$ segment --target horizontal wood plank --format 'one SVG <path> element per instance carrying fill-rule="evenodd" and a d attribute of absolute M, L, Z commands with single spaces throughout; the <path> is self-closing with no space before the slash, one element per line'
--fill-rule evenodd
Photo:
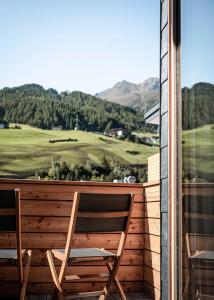
<path fill-rule="evenodd" d="M 149 283 L 150 285 L 156 287 L 154 288 L 160 289 L 160 272 L 149 267 L 145 266 L 144 267 L 144 278 L 145 282 Z"/>
<path fill-rule="evenodd" d="M 22 241 L 23 248 L 30 249 L 41 249 L 64 248 L 66 240 L 67 234 L 65 233 L 33 233 L 22 233 Z M 73 247 L 81 248 L 88 247 L 98 247 L 102 248 L 103 247 L 107 249 L 117 249 L 118 244 L 120 235 L 118 234 L 75 234 L 74 239 Z M 144 240 L 142 234 L 128 234 L 125 249 L 144 249 Z M 16 244 L 15 243 L 15 235 L 12 233 L 0 233 L 0 244 L 1 248 L 14 248 Z"/>
<path fill-rule="evenodd" d="M 144 254 L 143 250 L 125 250 L 123 254 L 122 259 L 121 265 L 125 265 L 125 266 L 129 265 L 142 266 L 143 268 L 143 262 Z M 48 262 L 46 256 L 46 251 L 44 250 L 42 251 L 38 249 L 34 249 L 32 258 L 31 263 L 32 266 L 45 265 L 43 266 L 48 265 Z M 106 263 L 102 261 L 91 261 L 87 262 L 83 261 L 81 263 L 81 261 L 73 264 L 78 265 L 103 265 Z M 56 260 L 54 261 L 56 265 L 60 265 L 61 263 L 58 259 L 54 259 Z M 107 249 L 110 251 L 114 253 L 116 253 L 116 249 Z"/>
<path fill-rule="evenodd" d="M 146 202 L 145 205 L 144 212 L 145 210 L 144 216 L 147 218 L 159 218 L 160 220 L 160 202 Z"/>
<path fill-rule="evenodd" d="M 44 232 L 49 233 L 47 232 L 67 233 L 70 219 L 69 217 L 43 217 L 27 216 L 23 216 L 22 219 L 22 232 L 30 233 L 33 232 Z M 132 218 L 130 224 L 128 233 L 143 233 L 144 229 L 143 219 L 139 218 Z"/>
<path fill-rule="evenodd" d="M 59 216 L 70 217 L 73 200 L 69 201 L 54 201 L 48 200 L 50 201 L 42 200 L 22 200 L 21 203 L 21 214 L 24 216 Z M 133 204 L 133 208 L 132 217 L 141 218 L 144 216 L 144 204 L 142 203 L 136 202 Z"/>
<path fill-rule="evenodd" d="M 72 283 L 66 283 L 64 284 L 65 294 L 78 293 L 86 291 L 90 291 L 89 292 L 103 289 L 105 284 L 104 282 L 74 282 Z M 28 290 L 31 294 L 42 295 L 49 294 L 53 294 L 55 288 L 53 283 L 29 283 L 28 286 Z M 13 283 L 3 283 L 5 284 L 0 283 L 0 293 L 1 297 L 14 297 L 18 296 L 19 291 L 18 289 L 18 285 Z M 131 281 L 127 282 L 121 282 L 122 287 L 123 287 L 126 292 L 138 292 L 143 291 L 143 286 L 142 281 L 136 282 Z M 112 285 L 111 291 L 116 292 L 114 285 Z"/>
<path fill-rule="evenodd" d="M 160 254 L 155 252 L 150 251 L 145 249 L 144 252 L 144 265 L 148 266 L 149 267 L 158 271 L 160 271 Z"/>
<path fill-rule="evenodd" d="M 142 266 L 121 266 L 119 270 L 118 276 L 119 280 L 124 281 L 130 281 L 130 277 L 134 281 L 143 281 L 143 270 Z M 29 278 L 29 282 L 52 282 L 52 277 L 50 271 L 49 266 L 32 266 L 30 269 Z M 67 268 L 67 274 L 76 275 L 93 274 L 102 273 L 108 270 L 102 266 L 73 266 Z M 17 268 L 15 267 L 4 267 L 2 266 L 0 270 L 0 281 L 16 281 L 18 277 Z M 105 277 L 100 279 L 96 281 L 106 281 Z M 59 267 L 56 267 L 57 271 L 59 271 Z M 85 280 L 80 280 L 83 281 Z"/>
<path fill-rule="evenodd" d="M 155 300 L 160 300 L 161 298 L 161 296 L 160 289 L 157 288 L 144 281 L 144 290 L 151 295 L 151 298 Z"/>
<path fill-rule="evenodd" d="M 149 234 L 144 234 L 144 248 L 148 250 L 153 251 L 157 253 L 160 253 L 160 236 L 157 236 Z"/>
<path fill-rule="evenodd" d="M 144 218 L 144 232 L 149 234 L 156 235 L 160 236 L 160 219 L 148 218 Z"/>

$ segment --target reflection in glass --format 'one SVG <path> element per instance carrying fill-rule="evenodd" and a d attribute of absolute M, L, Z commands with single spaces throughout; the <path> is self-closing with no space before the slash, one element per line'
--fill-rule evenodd
<path fill-rule="evenodd" d="M 209 297 L 214 296 L 214 70 L 213 66 L 214 40 L 213 32 L 214 24 L 214 0 L 181 0 L 181 37 L 182 43 L 181 50 L 182 62 L 181 67 L 182 89 L 182 157 L 183 165 L 182 169 L 183 189 L 183 250 L 182 254 L 183 286 L 183 299 L 209 299 Z"/>

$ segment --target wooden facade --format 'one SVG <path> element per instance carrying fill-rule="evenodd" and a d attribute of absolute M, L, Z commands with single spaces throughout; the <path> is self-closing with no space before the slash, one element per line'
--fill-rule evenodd
<path fill-rule="evenodd" d="M 160 299 L 160 186 L 159 181 L 147 183 L 143 185 L 145 198 L 144 199 L 144 286 L 146 290 L 148 290 L 154 299 Z"/>
<path fill-rule="evenodd" d="M 65 246 L 66 236 L 73 197 L 75 191 L 85 192 L 108 193 L 123 193 L 132 192 L 135 198 L 132 216 L 124 254 L 118 276 L 126 292 L 127 291 L 140 291 L 144 289 L 144 281 L 146 288 L 159 299 L 160 279 L 160 221 L 159 182 L 152 182 L 144 185 L 138 184 L 124 184 L 102 183 L 78 182 L 46 181 L 19 180 L 7 179 L 0 179 L 0 189 L 9 189 L 20 188 L 21 192 L 22 236 L 22 243 L 24 248 L 33 249 L 32 259 L 29 277 L 28 293 L 37 294 L 51 294 L 53 290 L 53 285 L 51 276 L 45 255 L 45 250 L 51 248 L 59 248 Z M 116 232 L 111 234 L 76 234 L 74 238 L 74 247 L 105 247 L 113 252 L 117 247 L 119 235 Z M 0 269 L 0 294 L 3 295 L 5 291 L 13 296 L 16 292 L 15 285 L 11 289 L 12 282 L 17 276 L 15 268 L 6 266 Z M 66 283 L 65 289 L 69 292 L 77 292 L 100 289 L 105 284 L 101 281 L 91 282 L 84 282 Z M 74 274 L 80 274 L 86 271 L 90 273 L 98 273 L 103 268 L 96 262 L 87 264 L 82 262 L 71 268 Z M 14 234 L 7 234 L 1 233 L 0 238 L 0 248 L 13 248 L 15 245 L 15 239 Z"/>
<path fill-rule="evenodd" d="M 160 180 L 160 153 L 156 153 L 158 154 L 153 155 L 148 158 L 148 182 Z"/>

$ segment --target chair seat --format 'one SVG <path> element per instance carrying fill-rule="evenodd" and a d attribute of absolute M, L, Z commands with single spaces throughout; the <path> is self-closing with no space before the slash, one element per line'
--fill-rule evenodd
<path fill-rule="evenodd" d="M 116 254 L 105 250 L 104 249 L 94 248 L 80 248 L 76 249 L 71 249 L 70 251 L 69 258 L 75 258 L 92 257 L 111 257 L 116 256 Z M 64 249 L 57 249 L 58 252 L 64 253 Z"/>
<path fill-rule="evenodd" d="M 0 260 L 3 259 L 12 259 L 16 260 L 17 258 L 17 250 L 15 249 L 0 249 Z"/>
<path fill-rule="evenodd" d="M 202 252 L 193 256 L 192 259 L 200 259 L 209 260 L 213 260 L 214 262 L 214 251 L 202 251 Z"/>

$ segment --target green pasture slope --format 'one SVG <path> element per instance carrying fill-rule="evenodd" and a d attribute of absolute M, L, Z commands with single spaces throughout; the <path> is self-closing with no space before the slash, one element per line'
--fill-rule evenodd
<path fill-rule="evenodd" d="M 99 164 L 104 156 L 110 161 L 115 160 L 125 164 L 139 164 L 146 163 L 149 156 L 158 152 L 158 147 L 151 147 L 124 141 L 120 141 L 112 138 L 105 137 L 101 135 L 88 132 L 78 131 L 71 131 L 43 130 L 24 125 L 21 125 L 22 129 L 0 129 L 0 176 L 17 176 L 35 174 L 35 171 L 46 170 L 50 167 L 50 163 L 52 159 L 60 160 L 64 160 L 68 162 L 68 164 L 83 164 L 88 160 L 93 160 Z M 66 138 L 78 139 L 78 142 L 65 142 L 49 143 L 49 140 L 58 139 L 68 139 Z M 136 155 L 125 152 L 127 151 L 135 151 L 140 153 Z M 99 137 L 103 138 L 104 140 L 99 139 Z"/>
<path fill-rule="evenodd" d="M 183 141 L 182 147 L 183 149 L 183 160 L 184 174 L 191 173 L 191 177 L 196 177 L 197 182 L 213 182 L 214 158 L 214 125 L 207 125 L 196 129 L 188 130 L 183 131 L 182 139 Z"/>

